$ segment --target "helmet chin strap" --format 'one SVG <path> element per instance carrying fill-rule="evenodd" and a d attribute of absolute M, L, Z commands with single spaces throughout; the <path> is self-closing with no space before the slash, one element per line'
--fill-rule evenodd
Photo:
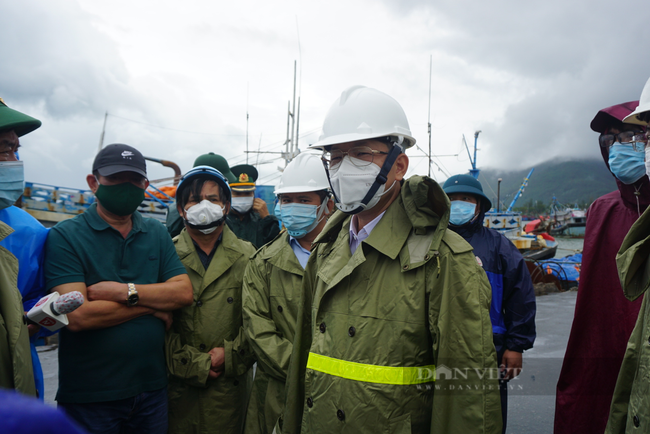
<path fill-rule="evenodd" d="M 379 188 L 387 182 L 387 176 L 397 158 L 402 152 L 401 146 L 396 141 L 391 148 L 382 167 L 373 184 L 362 200 L 361 205 L 353 210 L 345 212 L 345 213 L 350 215 L 357 214 L 365 210 L 368 204 L 372 199 Z M 340 203 L 339 198 L 337 197 L 333 187 L 332 187 L 328 168 L 325 162 L 322 162 L 325 166 L 327 177 L 333 194 L 337 203 Z"/>
<path fill-rule="evenodd" d="M 218 220 L 205 225 L 196 225 L 189 223 L 189 221 L 185 219 L 183 219 L 185 225 L 193 229 L 200 230 L 209 229 L 220 225 L 225 221 L 226 217 L 227 216 L 225 216 Z"/>

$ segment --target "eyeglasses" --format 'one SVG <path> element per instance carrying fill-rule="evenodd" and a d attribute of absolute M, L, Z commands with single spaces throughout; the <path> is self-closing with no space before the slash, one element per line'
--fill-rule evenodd
<path fill-rule="evenodd" d="M 339 167 L 345 155 L 349 156 L 351 161 L 355 166 L 360 167 L 367 166 L 373 163 L 375 155 L 386 155 L 389 153 L 387 152 L 375 150 L 365 146 L 358 147 L 355 147 L 346 152 L 338 150 L 324 151 L 322 159 L 326 164 L 328 169 L 335 170 Z"/>
<path fill-rule="evenodd" d="M 599 143 L 601 147 L 607 149 L 617 142 L 622 145 L 630 145 L 637 151 L 643 151 L 648 140 L 647 133 L 642 131 L 633 131 L 629 130 L 616 134 L 602 134 L 599 138 Z"/>

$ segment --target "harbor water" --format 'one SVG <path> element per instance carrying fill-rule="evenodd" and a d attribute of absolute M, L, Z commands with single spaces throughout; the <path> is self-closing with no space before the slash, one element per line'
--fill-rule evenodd
<path fill-rule="evenodd" d="M 556 253 L 555 258 L 560 258 L 575 254 L 576 253 L 581 253 L 583 248 L 584 243 L 584 239 L 580 238 L 562 237 L 559 236 L 555 238 L 558 243 L 558 248 Z"/>

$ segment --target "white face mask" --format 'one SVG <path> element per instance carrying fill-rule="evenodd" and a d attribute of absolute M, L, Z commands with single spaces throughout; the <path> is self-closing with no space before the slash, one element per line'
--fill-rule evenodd
<path fill-rule="evenodd" d="M 234 210 L 241 214 L 247 213 L 252 207 L 255 198 L 253 196 L 235 197 L 233 196 L 231 200 L 231 205 Z"/>
<path fill-rule="evenodd" d="M 223 208 L 219 205 L 203 199 L 202 201 L 186 210 L 186 220 L 191 224 L 197 226 L 205 226 L 218 221 L 222 219 L 224 215 Z M 205 234 L 209 234 L 215 231 L 219 225 L 216 226 L 198 230 Z"/>
<path fill-rule="evenodd" d="M 650 146 L 646 146 L 645 149 L 645 165 L 646 173 L 650 178 Z"/>
<path fill-rule="evenodd" d="M 345 156 L 339 166 L 334 170 L 330 170 L 329 174 L 332 188 L 338 200 L 336 204 L 337 208 L 344 212 L 350 212 L 363 205 L 361 202 L 372 186 L 381 170 L 379 166 L 375 164 L 367 164 L 363 160 L 360 167 L 352 163 L 351 157 Z M 380 186 L 364 209 L 368 210 L 374 207 L 379 201 L 383 195 L 392 189 L 393 185 L 385 192 L 385 185 Z"/>

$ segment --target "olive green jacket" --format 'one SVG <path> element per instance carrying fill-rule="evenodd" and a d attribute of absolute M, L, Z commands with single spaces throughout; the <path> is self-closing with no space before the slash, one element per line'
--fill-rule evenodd
<path fill-rule="evenodd" d="M 25 321 L 21 295 L 17 287 L 18 259 L 6 249 L 0 245 L 0 388 L 14 389 L 28 395 L 36 396 L 36 391 L 33 373 L 28 330 Z M 0 221 L 0 241 L 12 233 L 13 229 L 4 223 Z"/>
<path fill-rule="evenodd" d="M 246 418 L 245 429 L 246 434 L 266 433 L 271 434 L 284 406 L 284 390 L 287 372 L 292 351 L 302 278 L 304 271 L 290 245 L 288 232 L 283 231 L 276 239 L 262 248 L 252 257 L 244 275 L 243 306 L 244 330 L 257 359 L 257 368 Z"/>
<path fill-rule="evenodd" d="M 301 307 L 287 383 L 287 400 L 283 420 L 282 434 L 303 433 L 398 433 L 501 433 L 501 412 L 496 357 L 489 314 L 491 291 L 486 275 L 477 262 L 470 245 L 448 228 L 449 200 L 438 184 L 429 178 L 414 176 L 402 184 L 400 195 L 388 208 L 367 239 L 351 255 L 349 243 L 350 216 L 336 212 L 317 239 L 305 271 Z"/>
<path fill-rule="evenodd" d="M 614 391 L 606 430 L 607 434 L 620 433 L 633 433 L 650 432 L 650 347 L 649 343 L 650 333 L 650 297 L 644 296 L 635 327 L 630 337 Z M 638 220 L 633 224 L 623 242 L 616 258 L 619 275 L 624 294 L 630 300 L 634 300 L 646 293 L 650 285 L 650 208 L 648 208 Z"/>
<path fill-rule="evenodd" d="M 260 248 L 275 238 L 280 233 L 280 226 L 277 217 L 270 213 L 266 218 L 262 218 L 257 212 L 250 211 L 240 216 L 234 212 L 229 213 L 226 219 L 227 226 L 241 239 L 251 242 L 256 248 Z"/>
<path fill-rule="evenodd" d="M 224 224 L 222 238 L 206 271 L 203 266 L 190 236 L 185 229 L 174 239 L 175 247 L 181 261 L 185 266 L 194 289 L 194 304 L 175 311 L 172 327 L 167 336 L 166 349 L 167 366 L 170 372 L 169 385 L 169 433 L 208 433 L 217 432 L 225 434 L 241 432 L 252 379 L 253 355 L 243 334 L 241 310 L 242 302 L 242 279 L 249 256 L 255 252 L 251 244 L 239 239 Z M 216 347 L 225 347 L 225 372 L 216 379 L 208 379 L 211 360 L 208 351 Z"/>

